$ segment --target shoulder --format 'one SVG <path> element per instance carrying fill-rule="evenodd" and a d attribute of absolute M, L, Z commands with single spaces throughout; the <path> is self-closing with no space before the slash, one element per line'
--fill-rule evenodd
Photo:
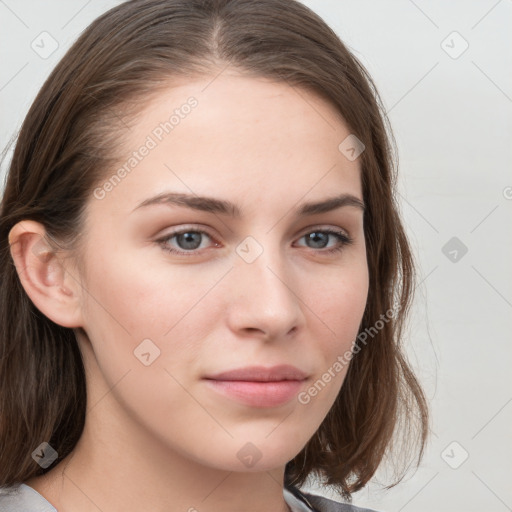
<path fill-rule="evenodd" d="M 294 491 L 299 493 L 310 506 L 314 510 L 318 512 L 378 512 L 371 509 L 357 507 L 351 504 L 342 503 L 332 500 L 325 497 L 294 489 Z"/>
<path fill-rule="evenodd" d="M 5 487 L 0 487 L 0 512 L 57 512 L 55 508 L 34 489 L 27 485 L 22 483 L 22 484 Z"/>

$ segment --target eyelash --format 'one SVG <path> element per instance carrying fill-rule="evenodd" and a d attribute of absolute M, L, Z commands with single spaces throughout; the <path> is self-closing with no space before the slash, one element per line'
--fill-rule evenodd
<path fill-rule="evenodd" d="M 195 249 L 187 251 L 178 250 L 169 246 L 168 241 L 181 234 L 190 233 L 199 233 L 205 235 L 213 240 L 213 238 L 206 231 L 188 228 L 173 232 L 156 241 L 161 246 L 164 251 L 177 255 L 194 256 L 198 255 L 198 249 Z M 319 229 L 310 231 L 301 236 L 300 239 L 301 239 L 310 234 L 315 233 L 322 233 L 335 236 L 338 240 L 339 244 L 332 248 L 328 249 L 317 249 L 316 251 L 321 253 L 330 255 L 340 252 L 347 246 L 353 243 L 354 240 L 349 236 L 343 232 L 331 229 Z M 314 251 L 314 248 L 309 248 Z"/>

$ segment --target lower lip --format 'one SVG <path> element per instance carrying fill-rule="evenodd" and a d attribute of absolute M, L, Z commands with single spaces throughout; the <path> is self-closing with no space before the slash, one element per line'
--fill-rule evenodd
<path fill-rule="evenodd" d="M 266 382 L 242 381 L 228 381 L 205 379 L 209 386 L 218 392 L 236 400 L 254 407 L 274 407 L 285 404 L 297 395 L 304 381 L 290 380 Z"/>

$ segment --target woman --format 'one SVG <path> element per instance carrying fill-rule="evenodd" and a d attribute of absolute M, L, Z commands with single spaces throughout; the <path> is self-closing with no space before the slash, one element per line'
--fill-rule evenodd
<path fill-rule="evenodd" d="M 92 23 L 63 58 L 43 86 L 23 123 L 9 171 L 0 214 L 1 273 L 0 340 L 0 486 L 4 487 L 0 508 L 67 512 L 131 510 L 246 511 L 361 510 L 299 490 L 309 475 L 335 487 L 346 501 L 369 481 L 398 434 L 406 447 L 416 444 L 419 461 L 427 437 L 428 417 L 424 394 L 401 353 L 402 327 L 414 290 L 413 260 L 394 200 L 395 177 L 390 145 L 377 94 L 365 70 L 319 17 L 294 0 L 133 0 L 115 7 Z"/>

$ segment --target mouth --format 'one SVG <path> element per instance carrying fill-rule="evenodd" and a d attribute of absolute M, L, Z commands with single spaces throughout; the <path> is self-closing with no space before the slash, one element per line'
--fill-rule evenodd
<path fill-rule="evenodd" d="M 228 381 L 242 381 L 265 382 L 272 382 L 290 380 L 302 381 L 307 378 L 307 374 L 292 365 L 279 365 L 274 367 L 254 366 L 249 366 L 219 373 L 206 377 L 206 379 Z"/>
<path fill-rule="evenodd" d="M 304 372 L 293 366 L 287 365 L 281 365 L 273 367 L 252 366 L 219 373 L 204 378 L 209 388 L 232 400 L 254 407 L 276 407 L 287 403 L 298 394 L 307 376 Z"/>

